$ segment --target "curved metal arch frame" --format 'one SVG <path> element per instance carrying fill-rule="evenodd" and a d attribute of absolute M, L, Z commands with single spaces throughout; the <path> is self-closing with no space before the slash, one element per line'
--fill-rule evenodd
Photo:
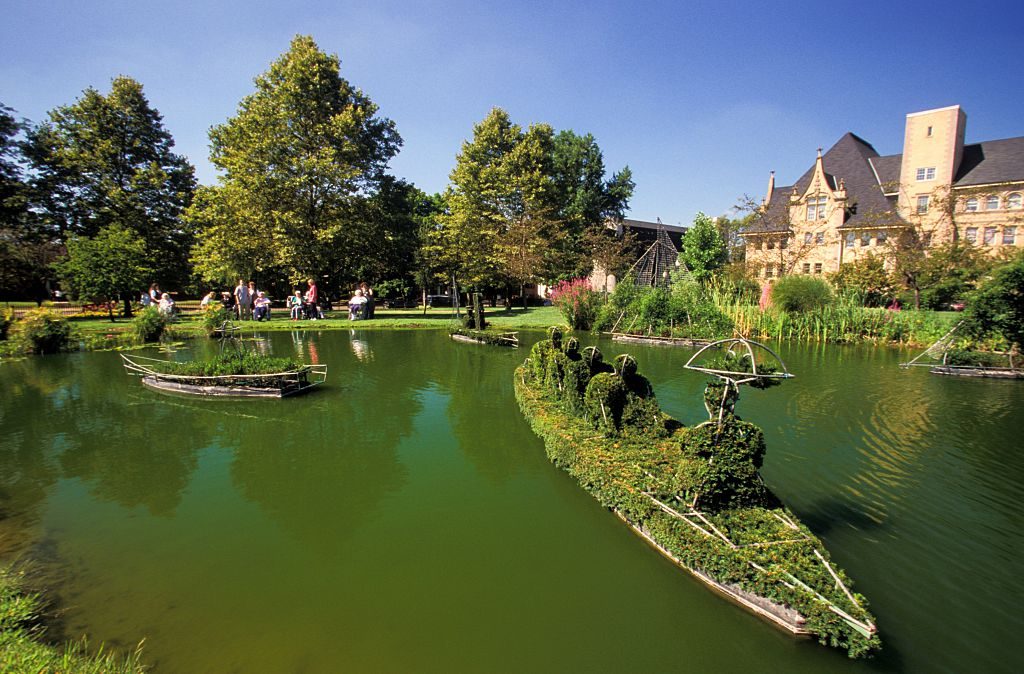
<path fill-rule="evenodd" d="M 739 337 L 734 337 L 715 341 L 704 346 L 694 353 L 683 367 L 687 369 L 713 375 L 731 382 L 735 385 L 739 385 L 760 379 L 786 379 L 796 377 L 787 370 L 785 364 L 775 351 L 762 343 Z M 743 347 L 751 362 L 752 372 L 740 372 L 701 367 L 694 364 L 706 350 L 719 347 L 726 347 L 727 352 L 735 353 L 738 347 Z M 782 372 L 772 373 L 757 373 L 757 360 L 754 355 L 754 347 L 762 349 L 770 354 L 782 366 Z"/>

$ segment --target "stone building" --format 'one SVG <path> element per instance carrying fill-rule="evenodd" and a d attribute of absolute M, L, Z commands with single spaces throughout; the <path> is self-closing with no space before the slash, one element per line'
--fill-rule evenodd
<path fill-rule="evenodd" d="M 766 197 L 752 225 L 742 233 L 746 242 L 746 258 L 758 277 L 768 279 L 790 273 L 820 274 L 838 271 L 840 265 L 867 255 L 886 256 L 901 244 L 928 247 L 957 240 L 980 246 L 993 253 L 1024 246 L 1024 136 L 965 145 L 966 113 L 958 106 L 907 114 L 902 154 L 880 156 L 868 142 L 849 132 L 823 155 L 820 148 L 814 165 L 791 186 L 777 187 L 771 172 Z"/>

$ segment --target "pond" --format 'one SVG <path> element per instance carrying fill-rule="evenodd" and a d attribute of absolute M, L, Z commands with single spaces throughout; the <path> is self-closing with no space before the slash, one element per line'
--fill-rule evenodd
<path fill-rule="evenodd" d="M 201 401 L 155 394 L 124 374 L 116 352 L 33 358 L 0 366 L 0 559 L 31 558 L 63 611 L 59 631 L 129 648 L 145 637 L 144 658 L 158 672 L 202 672 L 708 671 L 725 672 L 1016 672 L 1024 662 L 1017 639 L 1024 628 L 1019 602 L 1024 595 L 1024 465 L 1020 436 L 1024 385 L 1013 382 L 958 380 L 897 369 L 902 353 L 882 348 L 782 345 L 780 353 L 797 377 L 772 391 L 744 391 L 737 412 L 764 428 L 769 446 L 763 476 L 776 493 L 814 530 L 872 603 L 885 646 L 879 659 L 850 662 L 845 653 L 791 638 L 720 598 L 667 562 L 549 461 L 515 405 L 510 374 L 528 351 L 457 344 L 435 331 L 272 333 L 256 342 L 266 352 L 329 364 L 328 384 L 308 396 L 280 401 Z M 681 369 L 691 351 L 599 342 L 605 354 L 634 353 L 666 411 L 688 424 L 702 420 L 702 376 Z M 172 358 L 206 357 L 217 347 L 197 340 Z"/>

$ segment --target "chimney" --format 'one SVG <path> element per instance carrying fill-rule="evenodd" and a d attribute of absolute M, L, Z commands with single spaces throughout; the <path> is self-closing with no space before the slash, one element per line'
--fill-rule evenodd
<path fill-rule="evenodd" d="M 763 200 L 763 204 L 767 207 L 770 203 L 774 189 L 775 183 L 774 171 L 772 169 L 769 176 L 767 191 L 765 199 Z"/>

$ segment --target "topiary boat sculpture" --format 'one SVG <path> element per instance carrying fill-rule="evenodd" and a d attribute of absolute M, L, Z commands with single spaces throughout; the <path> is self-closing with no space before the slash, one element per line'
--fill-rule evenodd
<path fill-rule="evenodd" d="M 237 351 L 227 351 L 210 361 L 176 362 L 121 354 L 127 373 L 140 377 L 143 384 L 149 388 L 164 392 L 217 397 L 263 397 L 280 398 L 306 392 L 326 380 L 327 365 L 304 365 L 282 358 L 275 358 Z"/>
<path fill-rule="evenodd" d="M 547 454 L 658 551 L 720 593 L 790 633 L 817 637 L 823 643 L 846 649 L 851 657 L 865 657 L 880 648 L 880 639 L 864 598 L 851 590 L 851 581 L 831 560 L 822 542 L 771 494 L 758 473 L 766 449 L 762 430 L 734 415 L 740 384 L 765 388 L 790 375 L 780 368 L 759 361 L 756 351 L 763 346 L 744 340 L 723 340 L 696 353 L 687 366 L 713 375 L 704 396 L 710 420 L 689 429 L 660 411 L 649 381 L 638 373 L 633 357 L 620 355 L 611 366 L 594 346 L 581 351 L 577 340 L 552 329 L 549 338 L 536 344 L 515 374 L 515 391 L 519 405 L 534 429 L 544 440 Z M 700 359 L 724 351 L 724 355 L 701 365 Z"/>

